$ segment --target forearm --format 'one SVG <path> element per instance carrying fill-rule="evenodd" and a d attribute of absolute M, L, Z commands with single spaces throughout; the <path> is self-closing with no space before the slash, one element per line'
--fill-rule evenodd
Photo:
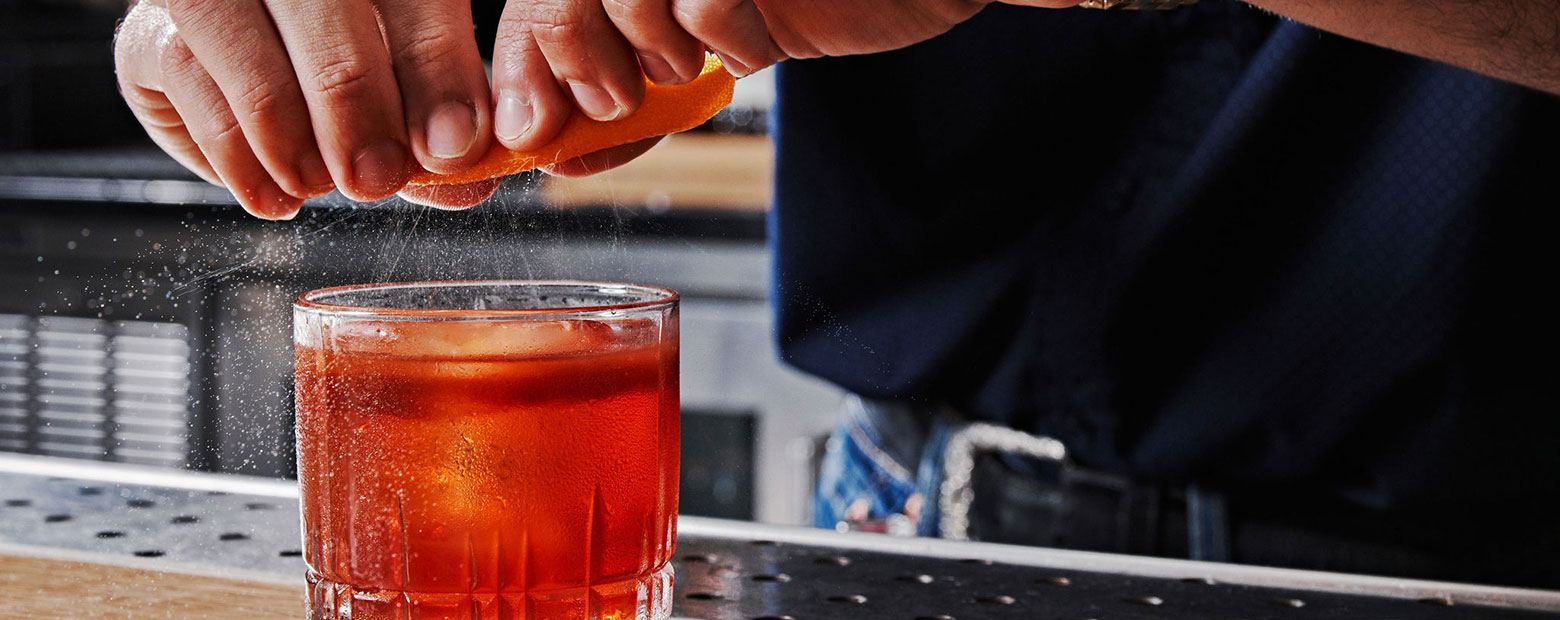
<path fill-rule="evenodd" d="M 1560 94 L 1560 0 L 1246 0 L 1251 4 L 1326 31 L 1380 46 L 1444 62 L 1551 93 Z"/>

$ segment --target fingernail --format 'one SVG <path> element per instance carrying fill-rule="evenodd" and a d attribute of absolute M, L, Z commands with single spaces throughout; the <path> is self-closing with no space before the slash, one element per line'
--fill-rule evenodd
<path fill-rule="evenodd" d="M 249 196 L 249 208 L 252 214 L 263 219 L 274 220 L 289 220 L 295 217 L 303 201 L 286 193 L 280 186 L 273 182 L 269 181 L 254 189 Z"/>
<path fill-rule="evenodd" d="M 662 58 L 653 54 L 641 53 L 639 59 L 643 71 L 650 80 L 658 84 L 671 84 L 680 83 L 685 81 L 668 62 Z"/>
<path fill-rule="evenodd" d="M 608 121 L 616 119 L 621 113 L 622 109 L 609 93 L 600 87 L 583 82 L 569 81 L 568 83 L 573 96 L 583 112 L 590 118 L 601 121 Z"/>
<path fill-rule="evenodd" d="M 314 195 L 326 194 L 334 188 L 332 177 L 327 166 L 318 152 L 312 152 L 305 156 L 300 164 L 300 169 L 305 189 Z"/>
<path fill-rule="evenodd" d="M 459 158 L 469 152 L 476 139 L 475 111 L 471 105 L 458 102 L 448 102 L 439 106 L 428 120 L 426 128 L 426 146 L 430 155 L 443 159 Z"/>
<path fill-rule="evenodd" d="M 532 106 L 515 91 L 503 91 L 500 96 L 495 116 L 495 133 L 502 141 L 513 142 L 519 140 L 531 127 L 533 116 Z"/>
<path fill-rule="evenodd" d="M 717 52 L 716 55 L 721 61 L 726 70 L 735 77 L 741 78 L 753 72 L 751 68 L 732 57 L 726 54 Z"/>
<path fill-rule="evenodd" d="M 353 161 L 353 176 L 358 190 L 374 194 L 389 193 L 399 188 L 404 182 L 408 172 L 406 149 L 398 142 L 388 137 L 358 151 Z"/>

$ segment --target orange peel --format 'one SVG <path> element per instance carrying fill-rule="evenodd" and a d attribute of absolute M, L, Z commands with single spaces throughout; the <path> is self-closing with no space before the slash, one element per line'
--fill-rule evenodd
<path fill-rule="evenodd" d="M 505 176 L 568 160 L 612 147 L 691 129 L 707 121 L 731 101 L 735 80 L 714 55 L 707 54 L 702 72 L 692 81 L 680 85 L 662 86 L 647 81 L 642 105 L 628 117 L 612 121 L 591 120 L 576 108 L 556 137 L 541 147 L 520 151 L 507 149 L 496 141 L 478 162 L 466 170 L 451 174 L 439 174 L 421 168 L 413 174 L 407 185 L 415 187 L 433 185 L 467 184 Z"/>

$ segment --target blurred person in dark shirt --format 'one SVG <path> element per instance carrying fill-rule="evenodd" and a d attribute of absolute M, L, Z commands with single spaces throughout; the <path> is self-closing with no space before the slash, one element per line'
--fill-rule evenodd
<path fill-rule="evenodd" d="M 142 2 L 127 18 L 115 50 L 125 97 L 161 146 L 264 218 L 290 218 L 304 198 L 337 189 L 360 201 L 400 192 L 414 163 L 442 173 L 465 169 L 495 140 L 514 149 L 545 143 L 575 105 L 598 120 L 631 115 L 642 95 L 642 74 L 661 84 L 687 81 L 706 48 L 741 75 L 778 62 L 776 201 L 771 216 L 779 345 L 787 361 L 853 392 L 826 456 L 814 508 L 817 526 L 868 529 L 894 521 L 922 534 L 1366 573 L 1560 587 L 1560 536 L 1547 509 L 1560 495 L 1560 414 L 1554 385 L 1556 328 L 1540 299 L 1551 278 L 1560 134 L 1560 6 L 1541 0 L 1262 0 L 1250 4 L 1215 0 L 1164 12 L 1044 11 L 1078 1 L 756 2 L 556 0 L 477 4 L 499 12 L 491 81 L 483 72 L 467 2 Z M 575 174 L 623 163 L 654 145 L 651 139 L 556 166 L 553 173 Z M 477 204 L 497 184 L 402 194 L 444 207 Z"/>

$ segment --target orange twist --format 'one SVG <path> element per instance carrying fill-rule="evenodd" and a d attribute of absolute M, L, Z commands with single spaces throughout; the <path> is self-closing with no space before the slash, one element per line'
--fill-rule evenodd
<path fill-rule="evenodd" d="M 458 173 L 444 175 L 420 169 L 410 179 L 408 186 L 464 184 L 505 176 L 572 159 L 608 148 L 694 128 L 708 120 L 731 102 L 735 81 L 714 55 L 707 55 L 700 76 L 687 83 L 673 86 L 660 86 L 647 81 L 645 97 L 639 109 L 628 117 L 612 121 L 595 121 L 576 109 L 555 139 L 540 147 L 523 151 L 509 150 L 496 141 L 482 158 L 470 168 Z"/>

